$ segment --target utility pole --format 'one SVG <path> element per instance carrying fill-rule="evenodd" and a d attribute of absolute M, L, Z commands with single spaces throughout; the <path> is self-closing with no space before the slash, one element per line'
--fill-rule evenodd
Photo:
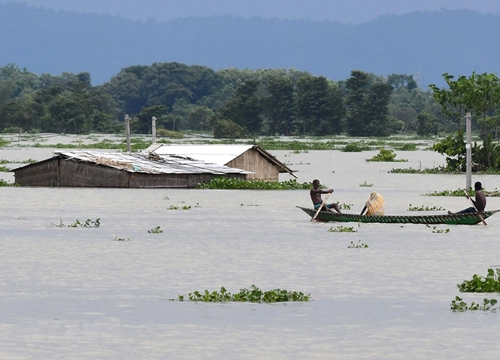
<path fill-rule="evenodd" d="M 156 142 L 156 121 L 157 119 L 154 115 L 152 118 L 152 144 L 155 144 Z"/>
<path fill-rule="evenodd" d="M 466 128 L 466 189 L 468 192 L 471 188 L 471 170 L 472 166 L 471 143 L 471 113 L 469 112 L 465 114 Z"/>
<path fill-rule="evenodd" d="M 130 131 L 130 118 L 128 114 L 125 114 L 125 126 L 126 134 L 127 152 L 129 153 L 131 152 L 131 148 Z"/>

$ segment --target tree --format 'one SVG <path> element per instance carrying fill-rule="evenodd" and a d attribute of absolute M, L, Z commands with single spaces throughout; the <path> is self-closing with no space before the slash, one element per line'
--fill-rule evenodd
<path fill-rule="evenodd" d="M 384 78 L 372 76 L 361 71 L 356 70 L 351 72 L 351 76 L 346 82 L 346 86 L 348 95 L 346 100 L 348 132 L 350 136 L 387 136 L 390 132 L 388 115 L 389 111 L 388 107 L 393 88 Z"/>
<path fill-rule="evenodd" d="M 294 130 L 293 125 L 294 111 L 293 113 L 294 93 L 294 87 L 291 79 L 287 76 L 271 76 L 268 80 L 266 88 L 268 95 L 265 102 L 265 109 L 267 117 L 268 129 L 268 134 L 273 135 L 280 133 L 290 135 Z"/>
<path fill-rule="evenodd" d="M 346 99 L 347 119 L 347 131 L 350 136 L 363 136 L 365 133 L 365 126 L 369 121 L 366 117 L 365 110 L 364 108 L 366 103 L 368 83 L 368 74 L 358 70 L 356 70 L 351 72 L 351 76 L 345 83 L 348 94 Z"/>
<path fill-rule="evenodd" d="M 336 84 L 330 84 L 325 77 L 304 76 L 300 78 L 297 82 L 296 102 L 297 114 L 302 123 L 303 133 L 311 133 L 315 135 L 329 135 L 341 132 L 341 119 L 344 113 L 343 108 L 343 104 L 341 92 Z"/>
<path fill-rule="evenodd" d="M 147 134 L 151 134 L 152 122 L 152 117 L 155 116 L 161 122 L 166 116 L 168 112 L 168 108 L 163 105 L 154 105 L 156 106 L 146 107 L 141 110 L 139 114 L 136 115 L 130 124 L 132 131 L 136 133 Z"/>
<path fill-rule="evenodd" d="M 187 116 L 187 122 L 190 129 L 194 130 L 198 129 L 203 132 L 205 127 L 206 128 L 210 127 L 210 119 L 214 116 L 214 112 L 206 106 L 194 106 L 189 109 Z"/>
<path fill-rule="evenodd" d="M 388 105 L 393 88 L 390 84 L 381 80 L 372 84 L 369 94 L 366 100 L 366 119 L 368 123 L 365 129 L 368 135 L 375 136 L 387 136 L 390 134 L 388 124 Z"/>
<path fill-rule="evenodd" d="M 260 83 L 255 80 L 248 80 L 243 83 L 236 89 L 234 98 L 226 102 L 225 106 L 220 111 L 222 119 L 230 120 L 245 129 L 251 134 L 259 134 L 262 124 L 262 115 L 263 105 L 261 99 L 257 94 Z"/>
<path fill-rule="evenodd" d="M 489 130 L 488 123 L 486 120 L 488 113 L 491 113 L 500 106 L 500 80 L 496 75 L 484 73 L 479 75 L 474 72 L 469 78 L 461 76 L 455 81 L 451 80 L 455 77 L 448 74 L 444 74 L 445 79 L 449 86 L 449 90 L 437 88 L 434 84 L 429 85 L 434 91 L 435 97 L 442 106 L 445 113 L 456 116 L 460 119 L 462 112 L 471 112 L 472 114 L 481 118 L 483 137 L 487 139 Z M 484 144 L 488 166 L 491 166 L 491 160 L 489 144 L 487 140 Z M 459 122 L 459 130 L 460 128 L 460 120 Z"/>
<path fill-rule="evenodd" d="M 215 138 L 240 138 L 246 136 L 247 132 L 244 128 L 230 120 L 226 119 L 219 119 L 214 123 L 213 132 Z"/>
<path fill-rule="evenodd" d="M 417 134 L 421 136 L 431 135 L 432 134 L 436 134 L 437 132 L 437 125 L 434 117 L 431 115 L 425 112 L 421 112 L 421 113 L 417 115 Z"/>

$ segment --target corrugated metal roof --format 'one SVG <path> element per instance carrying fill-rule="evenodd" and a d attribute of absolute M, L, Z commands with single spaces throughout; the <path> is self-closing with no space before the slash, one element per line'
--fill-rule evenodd
<path fill-rule="evenodd" d="M 147 153 L 152 152 L 159 155 L 166 155 L 201 160 L 220 165 L 225 165 L 234 159 L 255 146 L 256 145 L 175 145 L 155 144 L 143 151 Z"/>
<path fill-rule="evenodd" d="M 207 162 L 199 159 L 195 160 L 168 156 L 167 155 L 140 153 L 133 154 L 123 153 L 114 153 L 87 151 L 73 151 L 69 152 L 53 152 L 71 160 L 71 159 L 89 162 L 131 172 L 137 172 L 155 174 L 191 174 L 195 173 L 228 174 L 248 174 L 253 173 L 248 171 Z"/>

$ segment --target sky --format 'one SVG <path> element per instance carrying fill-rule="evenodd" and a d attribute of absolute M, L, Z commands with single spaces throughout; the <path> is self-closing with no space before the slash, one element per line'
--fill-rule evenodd
<path fill-rule="evenodd" d="M 419 10 L 437 11 L 443 9 L 449 10 L 466 9 L 483 13 L 500 14 L 500 0 L 494 0 L 0 0 L 0 3 L 24 3 L 28 5 L 53 9 L 89 13 L 106 14 L 138 21 L 156 20 L 162 22 L 180 17 L 197 16 L 232 15 L 245 17 L 258 16 L 270 18 L 290 19 L 307 18 L 318 21 L 327 20 L 356 24 L 372 20 L 381 15 L 388 14 L 402 14 Z"/>

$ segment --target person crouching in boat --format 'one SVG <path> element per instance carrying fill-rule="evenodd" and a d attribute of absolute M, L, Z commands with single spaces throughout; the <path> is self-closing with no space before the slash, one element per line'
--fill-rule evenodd
<path fill-rule="evenodd" d="M 310 190 L 310 196 L 312 201 L 314 205 L 314 209 L 317 210 L 322 206 L 323 202 L 322 197 L 321 199 L 321 194 L 329 194 L 333 192 L 334 191 L 333 189 L 325 190 L 321 190 L 320 187 L 320 181 L 316 179 L 314 180 L 313 181 L 313 189 Z M 332 212 L 331 208 L 333 208 L 340 214 L 341 212 L 339 208 L 338 203 L 333 203 L 329 204 L 325 204 L 323 207 L 324 208 L 328 211 Z"/>
<path fill-rule="evenodd" d="M 364 215 L 365 211 L 367 216 L 372 216 L 377 215 L 379 216 L 384 215 L 385 210 L 384 209 L 384 204 L 385 202 L 383 197 L 378 192 L 375 191 L 371 192 L 370 197 L 366 202 L 360 214 L 360 215 Z"/>
<path fill-rule="evenodd" d="M 470 198 L 467 194 L 467 197 L 470 199 L 474 206 L 464 209 L 455 213 L 448 211 L 448 215 L 467 213 L 475 213 L 477 208 L 477 212 L 483 212 L 485 208 L 486 204 L 486 198 L 483 192 L 482 191 L 482 186 L 481 182 L 476 182 L 474 186 L 475 190 L 475 200 Z"/>

